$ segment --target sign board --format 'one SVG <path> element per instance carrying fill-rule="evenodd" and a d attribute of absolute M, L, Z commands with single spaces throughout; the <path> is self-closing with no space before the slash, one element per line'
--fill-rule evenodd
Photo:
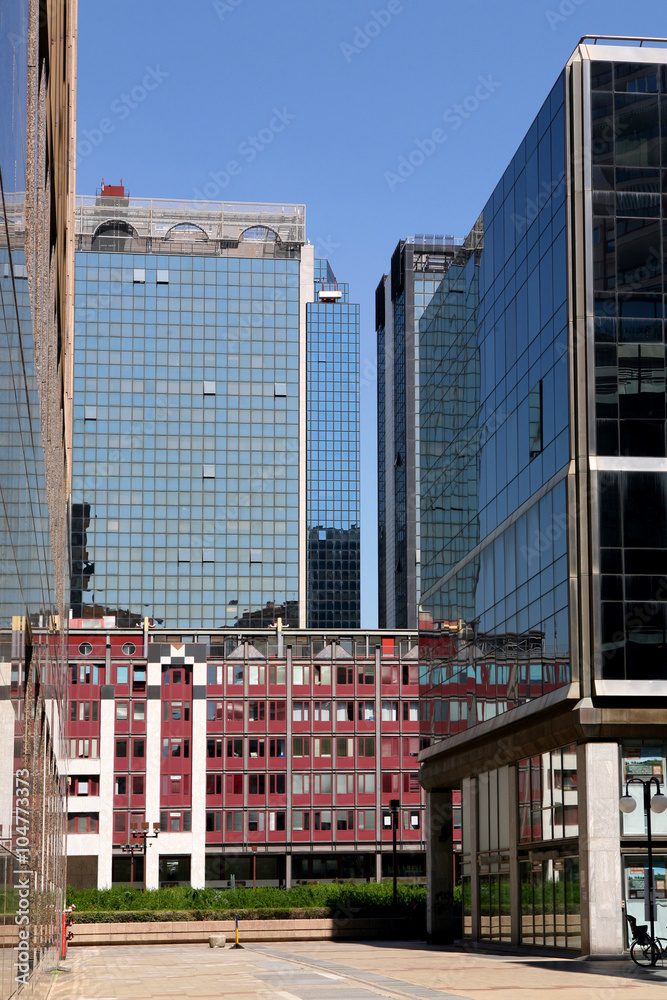
<path fill-rule="evenodd" d="M 657 777 L 660 783 L 664 783 L 664 772 L 662 747 L 624 747 L 624 779 L 626 780 L 632 777 Z"/>

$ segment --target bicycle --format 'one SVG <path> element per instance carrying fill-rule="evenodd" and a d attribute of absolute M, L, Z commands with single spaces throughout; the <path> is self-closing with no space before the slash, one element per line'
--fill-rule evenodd
<path fill-rule="evenodd" d="M 637 925 L 637 919 L 630 915 L 626 915 L 633 938 L 630 950 L 632 960 L 640 967 L 654 967 L 659 960 L 663 959 L 667 951 L 667 945 L 659 938 L 652 938 L 648 932 L 648 925 Z"/>

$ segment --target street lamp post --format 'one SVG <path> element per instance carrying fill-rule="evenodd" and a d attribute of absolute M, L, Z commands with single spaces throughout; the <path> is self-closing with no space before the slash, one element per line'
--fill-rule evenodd
<path fill-rule="evenodd" d="M 622 812 L 626 814 L 633 812 L 636 807 L 636 800 L 629 794 L 628 787 L 631 783 L 640 784 L 643 788 L 643 802 L 647 826 L 648 881 L 645 878 L 645 900 L 648 906 L 651 938 L 655 941 L 655 893 L 653 868 L 651 812 L 659 814 L 667 810 L 667 796 L 662 794 L 659 780 L 655 775 L 647 779 L 632 777 L 626 780 L 625 787 L 625 794 L 620 800 L 619 805 Z M 651 964 L 655 965 L 659 953 L 652 948 Z M 651 795 L 651 787 L 655 781 L 656 794 Z"/>
<path fill-rule="evenodd" d="M 399 812 L 399 799 L 391 799 L 390 803 L 392 819 L 392 850 L 393 872 L 393 907 L 394 913 L 396 913 L 397 903 L 397 836 Z"/>
<path fill-rule="evenodd" d="M 157 838 L 160 831 L 160 823 L 153 823 L 153 832 L 149 834 L 150 824 L 144 821 L 140 824 L 131 824 L 131 836 L 143 841 L 141 845 L 129 844 L 124 846 L 123 850 L 128 849 L 132 854 L 132 868 L 134 856 L 133 848 L 138 847 L 143 851 L 144 866 L 143 877 L 143 888 L 146 889 L 146 864 L 147 840 Z"/>
<path fill-rule="evenodd" d="M 130 853 L 131 865 L 130 871 L 131 875 L 131 886 L 134 886 L 134 878 L 135 866 L 134 862 L 135 854 L 141 853 L 143 849 L 141 844 L 133 843 L 127 843 L 120 846 L 123 853 Z"/>

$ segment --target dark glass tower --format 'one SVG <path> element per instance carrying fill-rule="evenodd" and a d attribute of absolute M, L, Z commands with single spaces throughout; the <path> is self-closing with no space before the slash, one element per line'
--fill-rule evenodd
<path fill-rule="evenodd" d="M 619 954 L 627 939 L 618 900 L 625 899 L 625 912 L 644 923 L 643 875 L 647 856 L 641 788 L 627 786 L 641 808 L 620 818 L 619 791 L 630 778 L 653 777 L 663 788 L 667 761 L 667 449 L 665 292 L 667 137 L 667 51 L 633 39 L 582 39 L 482 211 L 474 259 L 447 274 L 420 323 L 420 391 L 422 588 L 420 597 L 421 731 L 438 741 L 424 752 L 420 777 L 430 796 L 429 875 L 431 933 L 448 937 L 452 858 L 439 836 L 438 817 L 449 815 L 453 790 L 462 790 L 463 935 L 472 938 L 581 949 L 588 954 Z M 653 835 L 667 837 L 667 816 L 655 816 Z M 657 933 L 666 933 L 664 909 L 657 906 Z M 656 861 L 657 886 L 664 885 L 664 859 Z"/>
<path fill-rule="evenodd" d="M 420 571 L 420 475 L 419 398 L 420 318 L 451 264 L 466 252 L 462 241 L 450 236 L 419 235 L 399 242 L 392 256 L 390 274 L 383 276 L 376 291 L 376 321 L 378 372 L 378 521 L 379 621 L 381 627 L 416 627 L 419 596 L 421 590 Z"/>
<path fill-rule="evenodd" d="M 266 626 L 279 617 L 292 626 L 306 626 L 311 611 L 333 626 L 358 625 L 359 594 L 358 528 L 358 314 L 340 295 L 321 297 L 327 262 L 314 264 L 312 246 L 306 241 L 304 206 L 150 202 L 129 198 L 123 188 L 106 188 L 95 198 L 80 199 L 77 211 L 77 259 L 74 410 L 73 559 L 72 609 L 74 618 L 114 615 L 119 625 L 135 624 L 144 616 L 171 627 Z M 327 532 L 324 560 L 312 561 L 312 530 Z M 309 572 L 319 596 L 308 601 Z"/>

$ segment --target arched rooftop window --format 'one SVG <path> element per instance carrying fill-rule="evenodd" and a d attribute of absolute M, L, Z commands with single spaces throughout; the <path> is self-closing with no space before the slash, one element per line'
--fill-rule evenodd
<path fill-rule="evenodd" d="M 261 226 L 254 226 L 247 229 L 241 233 L 241 239 L 245 241 L 280 242 L 280 237 L 275 231 L 267 227 Z"/>
<path fill-rule="evenodd" d="M 112 219 L 101 223 L 97 228 L 92 238 L 92 249 L 100 251 L 122 251 L 128 239 L 136 238 L 138 234 L 134 227 L 124 220 Z"/>
<path fill-rule="evenodd" d="M 173 226 L 166 232 L 166 239 L 193 240 L 208 240 L 208 233 L 200 226 L 191 222 L 183 222 Z"/>

